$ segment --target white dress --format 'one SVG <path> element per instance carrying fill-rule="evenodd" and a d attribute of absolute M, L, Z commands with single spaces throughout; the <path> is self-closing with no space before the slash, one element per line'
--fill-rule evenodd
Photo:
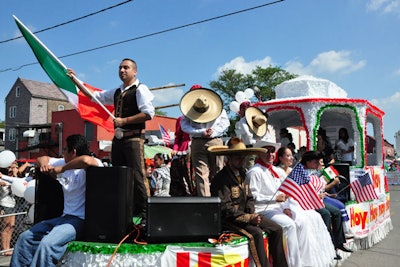
<path fill-rule="evenodd" d="M 264 166 L 257 163 L 247 173 L 247 179 L 249 179 L 249 186 L 254 199 L 256 212 L 262 214 L 282 226 L 287 241 L 288 253 L 287 255 L 289 267 L 308 266 L 329 266 L 335 256 L 335 250 L 328 232 L 320 214 L 313 210 L 309 211 L 305 211 L 300 207 L 298 203 L 290 199 L 285 202 L 274 202 L 276 196 L 282 193 L 277 191 L 282 182 L 281 177 L 286 176 L 283 170 L 273 166 L 273 170 L 280 176 L 277 178 Z M 293 219 L 288 216 L 284 213 L 284 208 L 289 208 L 292 213 Z"/>

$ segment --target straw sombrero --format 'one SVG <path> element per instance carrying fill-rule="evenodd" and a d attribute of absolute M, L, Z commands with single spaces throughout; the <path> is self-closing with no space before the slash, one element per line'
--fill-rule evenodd
<path fill-rule="evenodd" d="M 230 155 L 235 154 L 250 155 L 255 154 L 266 153 L 268 149 L 262 148 L 246 148 L 246 146 L 240 138 L 236 137 L 232 137 L 228 143 L 228 146 L 210 146 L 208 149 L 209 152 L 214 154 L 217 155 Z"/>
<path fill-rule="evenodd" d="M 267 119 L 266 117 L 260 109 L 256 107 L 248 107 L 245 112 L 245 118 L 250 130 L 256 135 L 260 137 L 264 136 L 266 134 L 267 126 Z"/>
<path fill-rule="evenodd" d="M 188 91 L 181 99 L 180 104 L 180 108 L 183 115 L 193 121 L 199 123 L 206 123 L 215 120 L 221 113 L 223 109 L 223 103 L 221 97 L 216 93 L 210 89 L 203 88 L 199 88 L 194 90 Z"/>
<path fill-rule="evenodd" d="M 254 145 L 254 147 L 259 148 L 263 148 L 269 146 L 273 147 L 277 150 L 281 147 L 281 143 L 276 143 L 268 139 L 266 140 L 261 140 L 257 141 Z"/>

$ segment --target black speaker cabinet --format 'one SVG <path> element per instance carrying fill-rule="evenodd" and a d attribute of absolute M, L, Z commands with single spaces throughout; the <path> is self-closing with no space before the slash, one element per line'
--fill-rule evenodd
<path fill-rule="evenodd" d="M 132 225 L 132 217 L 134 205 L 133 200 L 133 172 L 131 168 L 122 166 L 116 167 L 91 167 L 87 169 L 86 184 L 85 224 L 85 241 L 109 243 L 118 243 L 130 232 Z"/>
<path fill-rule="evenodd" d="M 331 165 L 339 172 L 339 174 L 344 177 L 340 179 L 341 183 L 340 184 L 335 186 L 335 191 L 337 192 L 342 191 L 339 195 L 338 193 L 337 199 L 338 199 L 344 203 L 346 203 L 349 199 L 350 201 L 350 187 L 344 188 L 349 185 L 350 181 L 350 168 L 349 164 L 345 163 L 336 163 Z"/>
<path fill-rule="evenodd" d="M 211 237 L 218 237 L 221 233 L 220 204 L 221 200 L 217 197 L 152 197 L 148 199 L 147 216 L 147 242 L 153 243 L 158 242 L 164 243 L 167 242 L 181 242 L 204 241 Z"/>
<path fill-rule="evenodd" d="M 36 183 L 35 188 L 35 199 L 34 220 L 34 224 L 35 224 L 41 221 L 61 216 L 63 213 L 64 199 L 62 187 L 60 183 L 49 175 L 43 173 L 36 167 L 35 174 Z"/>

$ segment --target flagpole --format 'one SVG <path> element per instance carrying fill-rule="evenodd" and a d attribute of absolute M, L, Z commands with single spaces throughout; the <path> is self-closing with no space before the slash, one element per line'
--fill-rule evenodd
<path fill-rule="evenodd" d="M 92 99 L 103 108 L 106 113 L 113 119 L 115 119 L 115 116 L 100 102 L 101 101 L 97 99 L 90 90 L 85 87 L 84 85 L 74 74 L 70 73 L 65 75 L 69 76 L 76 86 L 87 95 L 91 97 L 91 99 Z"/>
<path fill-rule="evenodd" d="M 65 73 L 65 75 L 68 75 L 74 83 L 81 90 L 97 102 L 107 113 L 113 119 L 115 119 L 115 117 L 98 99 L 94 97 L 93 93 L 83 85 L 83 83 L 73 75 Z M 46 45 L 31 32 L 14 14 L 13 18 L 30 33 L 31 37 L 35 39 L 45 50 L 59 65 L 65 69 L 67 69 L 67 67 L 60 61 L 58 57 L 56 57 L 52 51 L 48 49 Z"/>

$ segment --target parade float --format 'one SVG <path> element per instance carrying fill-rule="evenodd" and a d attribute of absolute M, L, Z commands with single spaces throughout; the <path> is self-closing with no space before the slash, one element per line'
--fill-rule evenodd
<path fill-rule="evenodd" d="M 345 191 L 348 195 L 346 206 L 350 219 L 352 229 L 355 234 L 354 238 L 348 240 L 347 245 L 354 249 L 368 249 L 384 238 L 392 228 L 392 224 L 390 216 L 390 195 L 384 169 L 383 146 L 383 120 L 384 112 L 367 100 L 348 98 L 345 91 L 330 81 L 307 76 L 302 76 L 285 82 L 276 87 L 276 99 L 252 104 L 268 114 L 268 122 L 269 134 L 273 137 L 282 128 L 294 129 L 298 135 L 295 139 L 298 147 L 305 146 L 307 150 L 315 150 L 317 145 L 317 130 L 324 127 L 333 144 L 337 136 L 338 129 L 344 127 L 348 130 L 350 136 L 355 142 L 355 158 L 353 164 L 344 168 L 341 164 L 335 165 L 346 180 L 348 185 L 363 173 L 369 172 L 377 198 L 366 202 L 357 203 L 349 185 Z M 196 266 L 254 266 L 249 253 L 247 240 L 242 237 L 233 237 L 226 242 L 213 244 L 208 242 L 145 244 L 125 243 L 119 246 L 115 244 L 84 242 L 76 241 L 69 244 L 67 252 L 62 261 L 62 266 L 75 266 L 79 264 L 83 266 Z M 347 258 L 351 253 L 341 253 L 343 259 Z M 327 263 L 328 266 L 337 263 Z M 278 142 L 280 137 L 275 137 Z"/>
<path fill-rule="evenodd" d="M 325 129 L 327 135 L 331 141 L 333 147 L 338 137 L 339 128 L 346 128 L 355 145 L 354 160 L 351 166 L 340 164 L 334 165 L 345 179 L 349 185 L 366 172 L 370 173 L 371 180 L 378 199 L 357 203 L 351 185 L 347 187 L 348 199 L 346 206 L 350 219 L 351 228 L 355 234 L 353 249 L 367 249 L 383 239 L 392 228 L 390 216 L 390 197 L 384 164 L 383 143 L 384 145 L 383 124 L 384 112 L 367 100 L 363 99 L 348 98 L 346 91 L 330 81 L 309 76 L 301 76 L 282 83 L 275 88 L 276 99 L 254 104 L 269 115 L 268 122 L 271 135 L 283 128 L 295 129 L 294 133 L 298 134 L 298 146 L 305 146 L 307 150 L 316 150 L 318 129 Z"/>

